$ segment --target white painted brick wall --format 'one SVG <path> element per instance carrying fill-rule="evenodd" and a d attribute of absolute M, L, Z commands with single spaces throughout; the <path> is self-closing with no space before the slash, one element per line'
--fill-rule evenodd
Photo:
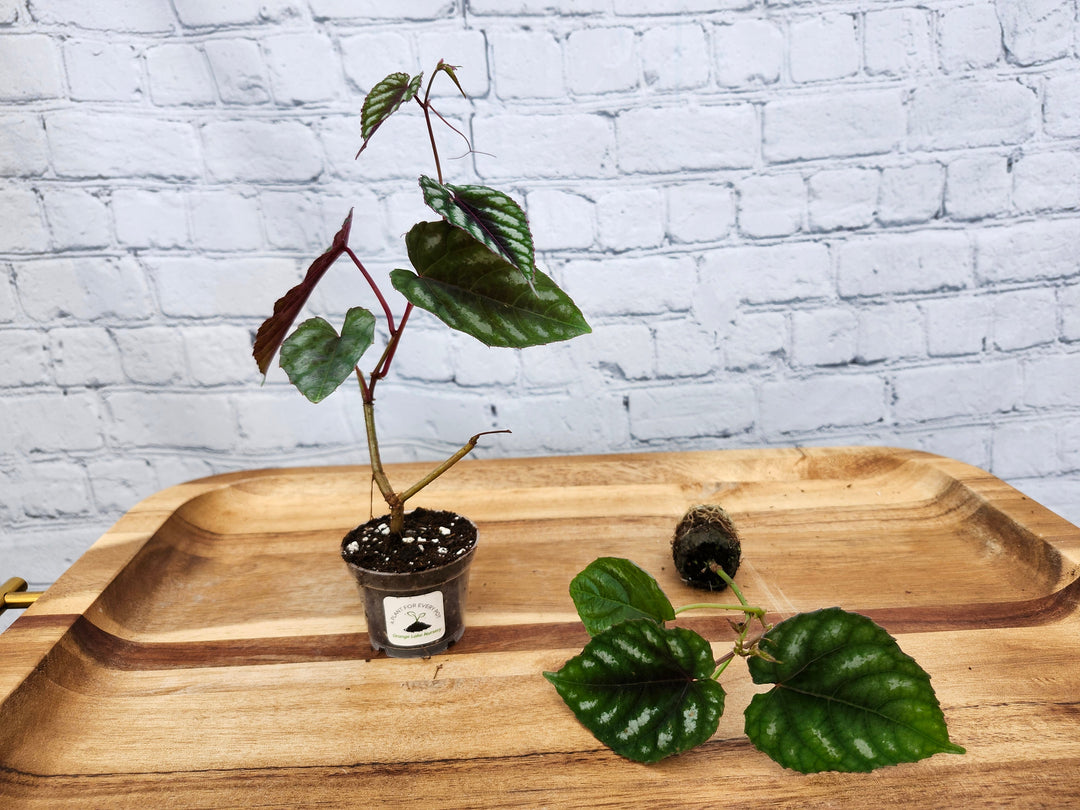
<path fill-rule="evenodd" d="M 989 68 L 1002 58 L 1002 26 L 993 2 L 984 1 L 944 9 L 937 15 L 940 53 L 939 64 L 944 72 L 952 74 L 974 69 Z"/>
<path fill-rule="evenodd" d="M 365 461 L 357 396 L 348 390 L 312 407 L 274 369 L 264 387 L 249 356 L 252 332 L 354 208 L 353 244 L 380 278 L 404 260 L 400 236 L 425 210 L 414 187 L 416 174 L 432 170 L 415 110 L 394 118 L 357 162 L 360 105 L 368 88 L 388 72 L 429 70 L 440 57 L 458 65 L 469 102 L 442 86 L 443 112 L 475 142 L 474 155 L 453 133 L 439 139 L 451 180 L 497 184 L 526 202 L 544 267 L 576 297 L 596 331 L 580 341 L 514 353 L 489 350 L 417 316 L 381 400 L 387 459 L 435 458 L 482 428 L 511 427 L 513 435 L 487 439 L 477 453 L 488 456 L 831 443 L 883 443 L 932 450 L 988 468 L 1080 523 L 1080 32 L 1074 0 L 803 0 L 765 4 L 748 0 L 426 0 L 402 4 L 365 0 L 0 0 L 0 554 L 0 572 L 47 584 L 137 499 L 182 480 L 242 467 Z M 363 287 L 345 266 L 329 275 L 312 308 L 338 316 Z"/>

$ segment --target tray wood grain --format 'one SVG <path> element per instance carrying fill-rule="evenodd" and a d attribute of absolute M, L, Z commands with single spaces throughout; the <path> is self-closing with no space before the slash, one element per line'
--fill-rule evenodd
<path fill-rule="evenodd" d="M 427 660 L 396 660 L 373 654 L 367 643 L 360 597 L 336 551 L 343 533 L 368 517 L 370 474 L 365 467 L 263 470 L 218 476 L 170 488 L 138 504 L 93 546 L 0 639 L 0 805 L 16 807 L 131 807 L 153 800 L 174 807 L 290 806 L 395 807 L 687 807 L 711 805 L 890 806 L 1057 806 L 1080 800 L 1080 530 L 985 472 L 939 456 L 887 448 L 794 448 L 787 449 L 467 461 L 416 498 L 416 505 L 459 510 L 477 522 L 482 538 L 472 570 L 466 636 L 446 654 Z M 868 614 L 886 627 L 931 674 L 954 740 L 969 751 L 863 775 L 801 776 L 784 770 L 753 749 L 742 733 L 742 709 L 756 690 L 742 665 L 724 674 L 728 710 L 715 737 L 699 749 L 648 768 L 619 759 L 583 730 L 540 674 L 577 653 L 586 639 L 567 593 L 569 578 L 598 555 L 628 556 L 656 575 L 676 605 L 700 600 L 671 570 L 669 540 L 675 521 L 690 504 L 719 501 L 733 516 L 743 536 L 744 563 L 737 577 L 748 598 L 778 618 L 832 604 Z M 716 641 L 718 654 L 732 634 L 722 615 L 683 620 Z M 392 465 L 394 480 L 417 478 L 425 465 Z"/>

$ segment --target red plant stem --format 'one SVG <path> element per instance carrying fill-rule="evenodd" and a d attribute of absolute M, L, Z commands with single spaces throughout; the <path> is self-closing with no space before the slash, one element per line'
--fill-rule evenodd
<path fill-rule="evenodd" d="M 382 359 L 373 375 L 373 379 L 380 379 L 388 373 L 390 365 L 395 355 L 402 334 L 409 317 L 413 309 L 413 305 L 410 301 L 407 305 L 402 315 L 398 328 L 393 334 Z"/>
<path fill-rule="evenodd" d="M 362 397 L 362 401 L 366 403 L 373 402 L 373 396 L 370 389 L 367 384 L 363 374 L 358 366 L 354 368 L 354 369 L 361 391 Z"/>
<path fill-rule="evenodd" d="M 437 68 L 431 75 L 425 92 L 425 96 L 422 102 L 417 99 L 423 111 L 426 125 L 433 154 L 438 181 L 440 185 L 443 183 L 443 176 L 432 124 L 430 113 L 431 109 L 429 101 L 432 85 L 439 71 Z"/>
<path fill-rule="evenodd" d="M 350 247 L 346 245 L 344 249 L 347 254 L 362 273 L 378 300 L 382 308 L 388 323 L 388 327 L 392 334 L 395 330 L 394 319 L 390 308 L 377 284 Z"/>
<path fill-rule="evenodd" d="M 434 157 L 437 175 L 437 179 L 440 185 L 443 183 L 443 176 L 439 159 L 429 112 L 429 107 L 425 104 L 423 108 L 428 131 Z"/>
<path fill-rule="evenodd" d="M 472 144 L 468 137 L 439 113 L 439 111 L 433 107 L 431 107 L 431 111 L 439 118 L 441 122 L 461 137 L 465 142 L 469 152 L 474 152 Z"/>
<path fill-rule="evenodd" d="M 370 375 L 370 383 L 366 386 L 361 383 L 362 392 L 365 402 L 374 402 L 374 389 L 377 382 L 388 374 L 390 365 L 394 357 L 404 329 L 413 308 L 412 304 L 408 303 L 404 311 L 399 325 L 391 334 L 383 353 Z"/>

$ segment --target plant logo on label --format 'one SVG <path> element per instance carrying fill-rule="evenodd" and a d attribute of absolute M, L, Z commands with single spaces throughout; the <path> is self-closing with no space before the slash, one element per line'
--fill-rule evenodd
<path fill-rule="evenodd" d="M 443 595 L 440 590 L 429 593 L 405 597 L 384 596 L 383 602 L 386 630 L 389 641 L 403 647 L 417 646 L 438 641 L 445 633 L 445 625 Z"/>

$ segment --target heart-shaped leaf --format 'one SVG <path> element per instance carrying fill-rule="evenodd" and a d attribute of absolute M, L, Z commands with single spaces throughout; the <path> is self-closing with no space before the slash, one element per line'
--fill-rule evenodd
<path fill-rule="evenodd" d="M 411 100 L 419 90 L 423 73 L 411 78 L 405 73 L 393 73 L 381 80 L 368 92 L 361 110 L 361 133 L 363 141 L 357 156 L 364 150 L 377 129 L 403 104 Z"/>
<path fill-rule="evenodd" d="M 754 682 L 776 684 L 769 692 L 754 696 L 745 713 L 745 730 L 754 745 L 784 766 L 803 773 L 827 771 L 864 772 L 886 765 L 916 761 L 940 752 L 963 753 L 964 749 L 950 742 L 944 718 L 927 673 L 910 657 L 901 651 L 894 638 L 868 618 L 835 607 L 795 616 L 771 628 L 759 647 L 777 660 L 773 663 L 757 656 L 747 662 Z"/>
<path fill-rule="evenodd" d="M 355 306 L 347 311 L 340 338 L 329 322 L 317 317 L 304 321 L 282 345 L 280 363 L 297 389 L 312 402 L 317 403 L 329 396 L 353 371 L 360 358 L 374 340 L 375 317 L 368 310 Z"/>
<path fill-rule="evenodd" d="M 451 224 L 466 231 L 494 252 L 515 266 L 530 282 L 535 274 L 534 246 L 526 215 L 517 203 L 504 193 L 488 187 L 476 185 L 459 186 L 439 183 L 426 176 L 421 176 L 419 181 L 426 204 Z"/>
<path fill-rule="evenodd" d="M 351 209 L 341 228 L 334 237 L 330 248 L 312 262 L 302 282 L 292 288 L 275 302 L 272 315 L 258 328 L 253 348 L 253 355 L 261 373 L 265 376 L 274 357 L 297 316 L 320 279 L 347 248 L 353 213 Z"/>
<path fill-rule="evenodd" d="M 604 557 L 593 561 L 570 582 L 569 590 L 579 615 L 590 635 L 594 636 L 612 626 L 628 619 L 647 618 L 659 624 L 675 619 L 674 608 L 654 578 L 630 560 L 620 558 Z"/>
<path fill-rule="evenodd" d="M 663 628 L 650 619 L 632 619 L 611 627 L 590 640 L 580 655 L 568 660 L 559 671 L 543 673 L 581 722 L 603 743 L 620 755 L 639 762 L 653 762 L 701 744 L 714 734 L 724 709 L 724 689 L 710 677 L 715 667 L 709 643 L 697 633 L 684 628 Z"/>
<path fill-rule="evenodd" d="M 565 340 L 591 331 L 575 304 L 549 277 L 537 270 L 532 287 L 515 268 L 464 231 L 443 221 L 417 223 L 406 236 L 408 255 L 418 275 L 402 269 L 393 270 L 390 275 L 393 286 L 414 304 L 434 314 L 452 328 L 473 336 L 487 345 L 520 348 Z"/>

